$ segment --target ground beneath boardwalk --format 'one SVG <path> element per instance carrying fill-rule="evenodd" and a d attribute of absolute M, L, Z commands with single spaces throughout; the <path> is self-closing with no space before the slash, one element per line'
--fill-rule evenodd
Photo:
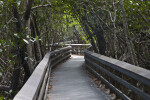
<path fill-rule="evenodd" d="M 53 78 L 51 79 L 52 83 L 51 82 L 52 87 L 53 88 L 49 89 L 47 96 L 47 100 L 109 100 L 109 98 L 99 89 L 97 87 L 91 80 L 86 73 L 85 70 L 82 69 L 82 66 L 84 62 L 84 57 L 82 56 L 77 56 L 73 55 L 72 54 L 71 59 L 67 60 L 66 62 L 62 64 L 54 71 Z"/>

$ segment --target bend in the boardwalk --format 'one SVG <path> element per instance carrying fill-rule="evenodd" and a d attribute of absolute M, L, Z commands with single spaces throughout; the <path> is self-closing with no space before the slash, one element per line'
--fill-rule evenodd
<path fill-rule="evenodd" d="M 49 89 L 47 96 L 47 100 L 108 100 L 109 98 L 99 89 L 96 86 L 91 80 L 82 68 L 82 66 L 84 62 L 84 57 L 82 56 L 78 56 L 72 55 L 71 58 L 64 63 L 59 66 L 55 71 L 53 77 L 51 81 L 52 81 L 52 87 L 53 88 Z"/>

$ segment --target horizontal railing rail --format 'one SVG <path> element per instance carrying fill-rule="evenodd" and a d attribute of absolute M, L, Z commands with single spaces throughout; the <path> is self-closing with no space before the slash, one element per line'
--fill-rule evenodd
<path fill-rule="evenodd" d="M 46 96 L 47 92 L 50 79 L 50 77 L 51 69 L 58 64 L 64 60 L 70 57 L 71 55 L 70 56 L 71 51 L 71 47 L 69 46 L 67 47 L 66 47 L 50 52 L 47 53 L 42 60 L 35 69 L 34 71 L 28 80 L 17 94 L 14 98 L 13 100 L 45 100 L 46 98 Z"/>
<path fill-rule="evenodd" d="M 55 44 L 57 45 L 50 45 L 51 50 L 54 50 L 62 47 L 71 46 L 72 48 L 72 54 L 81 55 L 85 54 L 84 53 L 84 50 L 90 46 L 92 45 L 90 44 L 69 44 L 59 45 Z"/>
<path fill-rule="evenodd" d="M 71 46 L 72 48 L 72 54 L 80 55 L 84 55 L 84 50 L 90 46 L 92 45 L 90 44 L 64 44 L 67 46 Z"/>
<path fill-rule="evenodd" d="M 136 100 L 150 100 L 150 71 L 140 67 L 132 65 L 128 63 L 111 58 L 95 53 L 88 50 L 85 50 L 84 52 L 85 58 L 85 62 L 86 68 L 90 71 L 96 76 L 108 87 L 114 92 L 121 98 L 124 100 L 131 100 L 129 99 Z"/>

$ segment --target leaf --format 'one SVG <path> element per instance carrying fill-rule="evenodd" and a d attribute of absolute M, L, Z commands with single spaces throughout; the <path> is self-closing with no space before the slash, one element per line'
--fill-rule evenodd
<path fill-rule="evenodd" d="M 4 50 L 0 49 L 0 53 Z"/>
<path fill-rule="evenodd" d="M 32 58 L 29 58 L 33 63 L 34 59 Z"/>
<path fill-rule="evenodd" d="M 9 93 L 12 93 L 12 90 L 10 90 Z"/>
<path fill-rule="evenodd" d="M 137 29 L 141 27 L 141 25 L 136 25 L 135 28 Z"/>
<path fill-rule="evenodd" d="M 14 36 L 18 36 L 15 32 Z"/>
<path fill-rule="evenodd" d="M 36 36 L 36 40 L 40 39 L 38 38 L 40 37 Z"/>
<path fill-rule="evenodd" d="M 14 56 L 13 54 L 13 58 L 18 56 L 17 55 L 16 53 Z"/>
<path fill-rule="evenodd" d="M 18 6 L 20 5 L 21 1 L 19 0 L 16 1 L 16 2 Z"/>
<path fill-rule="evenodd" d="M 14 17 L 13 22 L 17 22 L 19 21 L 15 18 Z"/>
<path fill-rule="evenodd" d="M 0 97 L 0 100 L 4 100 L 4 97 Z"/>
<path fill-rule="evenodd" d="M 33 39 L 30 39 L 31 42 L 35 42 L 35 39 L 31 40 Z"/>
<path fill-rule="evenodd" d="M 18 33 L 14 33 L 14 37 L 15 35 L 17 38 L 21 38 L 20 37 Z"/>
<path fill-rule="evenodd" d="M 2 76 L 2 72 L 0 72 L 0 78 Z"/>
<path fill-rule="evenodd" d="M 24 60 L 27 60 L 28 58 L 29 57 L 25 57 Z"/>
<path fill-rule="evenodd" d="M 0 5 L 3 5 L 4 4 L 3 1 L 0 1 Z"/>
<path fill-rule="evenodd" d="M 22 40 L 27 44 L 29 44 L 29 42 L 25 39 Z"/>
<path fill-rule="evenodd" d="M 28 35 L 25 37 L 29 39 L 31 37 Z"/>

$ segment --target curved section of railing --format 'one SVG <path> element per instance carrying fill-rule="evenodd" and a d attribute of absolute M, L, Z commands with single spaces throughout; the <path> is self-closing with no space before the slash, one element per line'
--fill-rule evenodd
<path fill-rule="evenodd" d="M 84 50 L 90 46 L 92 45 L 90 44 L 66 44 L 60 45 L 56 44 L 54 45 L 50 45 L 51 49 L 52 50 L 53 50 L 63 47 L 67 46 L 71 46 L 72 48 L 72 54 L 81 55 L 85 54 L 84 53 Z"/>
<path fill-rule="evenodd" d="M 84 50 L 90 46 L 92 45 L 90 44 L 65 44 L 65 46 L 71 46 L 72 48 L 72 54 L 80 55 L 84 55 Z"/>
<path fill-rule="evenodd" d="M 118 95 L 118 97 L 123 99 L 124 100 L 131 100 L 129 99 L 136 100 L 150 100 L 150 71 L 137 66 L 132 65 L 128 63 L 111 58 L 95 53 L 91 52 L 92 51 L 85 50 L 84 55 L 85 53 L 85 62 L 86 68 L 90 71 L 96 76 L 108 87 L 114 92 Z"/>
<path fill-rule="evenodd" d="M 49 83 L 50 78 L 51 68 L 53 68 L 53 67 L 61 62 L 66 59 L 70 57 L 71 55 L 70 56 L 71 51 L 71 47 L 69 46 L 67 47 L 66 47 L 56 50 L 52 52 L 48 52 L 44 57 L 40 63 L 38 65 L 28 80 L 18 93 L 14 98 L 13 100 L 45 100 L 46 98 L 47 91 Z"/>

